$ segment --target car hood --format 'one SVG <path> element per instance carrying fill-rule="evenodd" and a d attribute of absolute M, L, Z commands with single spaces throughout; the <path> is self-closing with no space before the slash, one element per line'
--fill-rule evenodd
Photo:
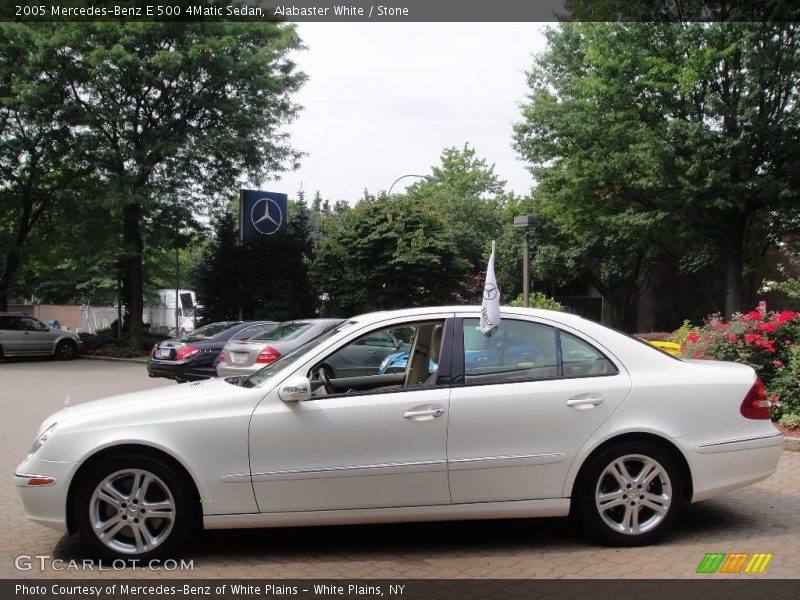
<path fill-rule="evenodd" d="M 211 400 L 219 402 L 220 396 L 229 394 L 236 389 L 244 390 L 217 378 L 202 381 L 171 386 L 166 386 L 90 401 L 65 408 L 48 417 L 42 426 L 42 430 L 53 423 L 59 423 L 59 428 L 85 422 L 96 417 L 111 416 L 118 420 L 133 412 L 140 416 L 150 414 L 154 416 L 174 412 L 176 408 L 181 408 L 181 415 L 187 410 L 198 410 Z"/>

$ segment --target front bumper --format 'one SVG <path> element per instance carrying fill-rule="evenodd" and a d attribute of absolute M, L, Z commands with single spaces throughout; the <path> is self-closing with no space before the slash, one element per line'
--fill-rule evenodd
<path fill-rule="evenodd" d="M 69 483 L 75 467 L 75 463 L 56 461 L 45 461 L 34 457 L 25 460 L 18 466 L 12 479 L 20 494 L 26 516 L 31 520 L 37 523 L 57 530 L 67 532 L 66 508 Z"/>

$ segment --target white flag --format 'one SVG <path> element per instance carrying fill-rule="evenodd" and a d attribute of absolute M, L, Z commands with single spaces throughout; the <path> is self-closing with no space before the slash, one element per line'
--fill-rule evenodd
<path fill-rule="evenodd" d="M 495 271 L 495 243 L 493 240 L 492 245 L 492 252 L 489 261 L 486 274 L 481 311 L 480 326 L 480 330 L 483 334 L 487 334 L 500 323 L 500 295 L 496 280 Z"/>

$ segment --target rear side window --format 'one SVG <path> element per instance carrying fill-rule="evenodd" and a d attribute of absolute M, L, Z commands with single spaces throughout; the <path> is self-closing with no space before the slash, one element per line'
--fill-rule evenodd
<path fill-rule="evenodd" d="M 540 379 L 558 377 L 558 370 L 556 337 L 555 328 L 545 325 L 526 321 L 504 320 L 488 336 L 479 332 L 479 319 L 463 319 L 464 343 L 464 374 L 466 383 L 501 381 L 519 379 Z"/>
<path fill-rule="evenodd" d="M 582 377 L 601 375 L 612 375 L 618 372 L 617 368 L 608 358 L 595 348 L 586 342 L 569 333 L 561 331 L 560 336 L 563 371 L 563 376 L 567 378 Z"/>
<path fill-rule="evenodd" d="M 19 322 L 19 317 L 15 316 L 0 316 L 0 329 L 9 330 L 16 330 L 20 329 Z"/>
<path fill-rule="evenodd" d="M 487 336 L 479 331 L 479 319 L 463 319 L 464 357 L 464 383 L 498 383 L 519 380 L 590 377 L 617 374 L 617 368 L 605 355 L 592 345 L 574 335 L 545 324 L 517 320 L 505 319 Z"/>

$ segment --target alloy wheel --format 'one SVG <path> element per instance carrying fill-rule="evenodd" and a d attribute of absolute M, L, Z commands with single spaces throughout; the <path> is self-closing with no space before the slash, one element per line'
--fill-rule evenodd
<path fill-rule="evenodd" d="M 159 477 L 143 469 L 127 469 L 112 473 L 99 483 L 92 494 L 89 504 L 89 520 L 93 531 L 99 541 L 110 549 L 123 554 L 137 555 L 152 551 L 159 546 L 169 537 L 176 520 L 176 504 L 170 489 Z"/>
<path fill-rule="evenodd" d="M 666 517 L 673 499 L 672 484 L 666 469 L 657 461 L 651 457 L 640 454 L 628 454 L 615 459 L 607 465 L 598 478 L 595 490 L 595 506 L 603 522 L 614 531 L 631 536 L 641 535 L 655 529 Z"/>

